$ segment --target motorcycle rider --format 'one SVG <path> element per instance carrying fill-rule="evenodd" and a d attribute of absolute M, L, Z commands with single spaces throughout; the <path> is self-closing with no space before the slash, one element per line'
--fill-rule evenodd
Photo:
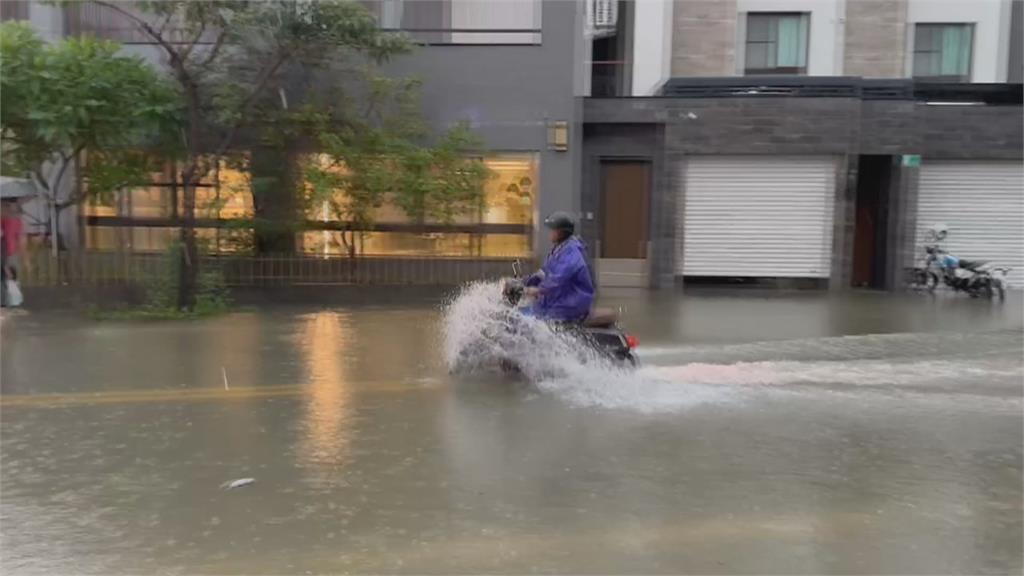
<path fill-rule="evenodd" d="M 586 260 L 586 246 L 575 234 L 575 221 L 569 213 L 555 211 L 544 220 L 544 225 L 550 230 L 553 246 L 541 270 L 532 275 L 524 282 L 527 294 L 535 297 L 536 301 L 526 313 L 540 318 L 561 322 L 581 322 L 588 316 L 593 301 L 594 287 Z"/>

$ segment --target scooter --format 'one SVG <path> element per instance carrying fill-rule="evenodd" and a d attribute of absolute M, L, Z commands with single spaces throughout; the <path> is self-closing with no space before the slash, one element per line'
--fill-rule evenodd
<path fill-rule="evenodd" d="M 609 308 L 594 308 L 582 322 L 570 323 L 558 323 L 554 325 L 556 330 L 566 333 L 618 365 L 633 367 L 638 366 L 638 360 L 634 353 L 639 341 L 633 336 L 626 333 L 619 324 L 617 311 Z M 502 294 L 508 306 L 514 310 L 519 311 L 531 305 L 531 299 L 527 297 L 519 263 L 517 260 L 513 265 L 513 278 L 504 279 Z"/>

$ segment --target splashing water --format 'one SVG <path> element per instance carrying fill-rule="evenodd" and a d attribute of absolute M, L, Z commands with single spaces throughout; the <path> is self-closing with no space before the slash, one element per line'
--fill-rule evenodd
<path fill-rule="evenodd" d="M 555 395 L 577 405 L 613 408 L 626 408 L 647 412 L 670 411 L 708 402 L 722 401 L 730 393 L 724 389 L 699 385 L 685 385 L 658 377 L 648 369 L 635 370 L 615 364 L 591 348 L 562 332 L 554 330 L 545 322 L 518 314 L 504 303 L 499 282 L 479 282 L 465 286 L 444 308 L 445 359 L 450 370 L 462 373 L 492 371 L 502 365 L 513 365 L 541 391 Z"/>
<path fill-rule="evenodd" d="M 566 333 L 554 329 L 546 322 L 520 314 L 506 304 L 501 294 L 502 288 L 499 282 L 475 282 L 464 287 L 445 308 L 444 315 L 445 360 L 450 370 L 457 372 L 475 372 L 492 370 L 501 366 L 514 367 L 531 381 L 537 382 L 547 378 L 567 377 L 580 371 L 621 371 L 611 362 L 592 349 Z"/>
<path fill-rule="evenodd" d="M 961 339 L 948 336 L 902 335 L 874 335 L 724 346 L 685 346 L 649 350 L 652 359 L 666 355 L 678 356 L 673 363 L 631 369 L 618 366 L 581 343 L 541 321 L 518 314 L 504 303 L 499 282 L 479 282 L 464 287 L 444 309 L 445 358 L 453 372 L 494 371 L 504 363 L 513 365 L 540 390 L 579 406 L 624 409 L 648 413 L 675 412 L 707 404 L 724 404 L 751 399 L 760 394 L 776 393 L 820 395 L 882 393 L 914 394 L 920 400 L 923 394 L 974 393 L 963 382 L 979 380 L 1005 387 L 1018 384 L 1023 372 L 1018 354 L 948 360 L 930 355 L 948 352 L 937 347 L 939 337 L 950 341 L 947 346 L 959 349 L 964 345 Z M 974 337 L 984 340 L 984 350 L 998 349 L 1004 335 Z M 881 351 L 901 351 L 902 358 L 883 358 Z M 1020 407 L 1020 398 L 1008 404 Z"/>

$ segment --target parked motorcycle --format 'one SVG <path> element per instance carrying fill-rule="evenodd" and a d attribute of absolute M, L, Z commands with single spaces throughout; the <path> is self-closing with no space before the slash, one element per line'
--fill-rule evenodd
<path fill-rule="evenodd" d="M 1002 301 L 1005 297 L 1009 268 L 994 266 L 987 261 L 962 259 L 948 253 L 939 246 L 938 242 L 946 238 L 947 232 L 944 227 L 939 226 L 929 230 L 929 240 L 934 242 L 925 246 L 925 266 L 914 270 L 913 283 L 918 285 L 929 291 L 934 291 L 940 282 L 957 292 L 964 292 L 973 297 L 984 296 L 990 298 L 996 295 Z"/>

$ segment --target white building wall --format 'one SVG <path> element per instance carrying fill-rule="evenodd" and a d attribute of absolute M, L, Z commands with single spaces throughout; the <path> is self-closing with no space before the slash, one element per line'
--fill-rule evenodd
<path fill-rule="evenodd" d="M 671 65 L 673 22 L 673 0 L 635 0 L 634 9 L 632 80 L 631 96 L 647 96 L 654 95 L 661 85 L 670 77 Z"/>
<path fill-rule="evenodd" d="M 842 23 L 845 12 L 845 0 L 737 0 L 738 21 L 737 32 L 737 74 L 742 75 L 744 67 L 743 59 L 744 53 L 746 12 L 801 12 L 810 14 L 807 74 L 813 76 L 842 75 L 843 44 Z"/>
<path fill-rule="evenodd" d="M 908 77 L 912 75 L 914 28 L 917 23 L 974 23 L 971 72 L 971 82 L 980 83 L 1006 82 L 1009 51 L 1009 40 L 1012 6 L 1010 0 L 909 0 L 907 20 L 908 29 L 905 62 L 905 72 Z"/>
<path fill-rule="evenodd" d="M 28 22 L 45 41 L 52 42 L 61 39 L 64 34 L 64 29 L 63 12 L 61 7 L 47 4 L 37 1 L 32 1 L 29 6 L 29 17 Z"/>

